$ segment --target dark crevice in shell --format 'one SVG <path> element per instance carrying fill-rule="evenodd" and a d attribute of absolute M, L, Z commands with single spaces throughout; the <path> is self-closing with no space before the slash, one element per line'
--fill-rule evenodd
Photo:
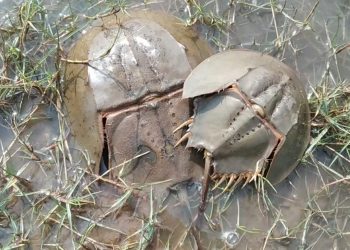
<path fill-rule="evenodd" d="M 267 158 L 266 160 L 267 164 L 265 164 L 265 168 L 261 169 L 261 172 L 259 172 L 265 176 L 266 178 L 269 171 L 273 160 L 276 154 L 277 154 L 279 149 L 283 146 L 283 141 L 279 139 L 276 144 L 271 153 Z"/>
<path fill-rule="evenodd" d="M 109 167 L 109 151 L 107 137 L 105 130 L 106 122 L 107 119 L 105 118 L 102 119 L 103 129 L 103 148 L 101 157 L 100 162 L 99 174 L 102 175 L 108 171 Z"/>
<path fill-rule="evenodd" d="M 135 106 L 140 106 L 145 105 L 155 99 L 159 99 L 166 98 L 167 96 L 175 94 L 180 91 L 182 92 L 182 86 L 183 82 L 182 82 L 170 88 L 166 91 L 158 92 L 159 91 L 147 92 L 147 93 L 132 101 L 123 103 L 117 107 L 102 110 L 98 110 L 104 117 L 110 113 L 115 113 L 131 108 Z"/>

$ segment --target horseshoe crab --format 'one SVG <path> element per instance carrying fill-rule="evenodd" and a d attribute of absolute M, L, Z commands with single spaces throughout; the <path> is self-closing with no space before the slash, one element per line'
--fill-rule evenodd
<path fill-rule="evenodd" d="M 159 182 L 171 179 L 175 182 L 179 178 L 186 178 L 198 164 L 190 159 L 191 155 L 183 148 L 173 148 L 179 137 L 173 135 L 171 131 L 189 116 L 190 109 L 187 101 L 181 100 L 182 87 L 184 81 L 192 69 L 211 54 L 211 48 L 190 28 L 185 26 L 176 18 L 162 12 L 138 11 L 125 15 L 104 17 L 84 35 L 80 39 L 70 51 L 65 75 L 67 80 L 66 101 L 72 132 L 79 145 L 87 150 L 96 173 L 104 174 L 107 170 L 113 179 L 122 177 L 129 184 L 142 184 L 152 182 Z"/>
<path fill-rule="evenodd" d="M 297 77 L 293 70 L 273 57 L 249 50 L 232 50 L 217 54 L 205 60 L 194 69 L 184 83 L 183 98 L 194 98 L 194 115 L 174 130 L 174 134 L 180 129 L 188 127 L 187 131 L 183 137 L 177 142 L 176 146 L 187 140 L 187 147 L 204 150 L 205 166 L 201 210 L 204 210 L 209 178 L 217 182 L 216 187 L 227 181 L 225 190 L 236 187 L 240 182 L 244 186 L 260 175 L 264 175 L 272 184 L 276 184 L 283 180 L 297 165 L 309 141 L 309 111 L 306 94 L 302 83 Z"/>

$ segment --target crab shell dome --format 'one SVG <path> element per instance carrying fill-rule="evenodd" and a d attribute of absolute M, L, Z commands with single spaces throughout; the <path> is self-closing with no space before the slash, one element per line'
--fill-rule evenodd
<path fill-rule="evenodd" d="M 216 173 L 243 173 L 248 171 L 253 172 L 264 164 L 266 177 L 272 184 L 276 184 L 283 180 L 295 168 L 302 156 L 308 144 L 310 131 L 308 102 L 303 83 L 299 80 L 294 71 L 286 65 L 272 57 L 258 52 L 246 50 L 230 50 L 211 56 L 196 67 L 185 81 L 183 91 L 183 98 L 194 98 L 194 120 L 189 129 L 191 135 L 186 146 L 206 150 L 213 155 L 213 163 Z M 283 138 L 279 140 L 268 127 L 264 125 L 261 117 L 281 134 Z M 250 104 L 249 108 L 240 95 L 228 90 L 233 84 Z"/>
<path fill-rule="evenodd" d="M 102 116 L 106 117 L 108 112 L 116 112 L 136 104 L 153 95 L 164 95 L 176 89 L 182 88 L 183 83 L 193 68 L 201 62 L 211 54 L 211 50 L 205 41 L 200 39 L 192 29 L 183 25 L 179 19 L 164 12 L 158 11 L 131 11 L 126 14 L 118 14 L 100 18 L 82 35 L 69 52 L 65 72 L 66 89 L 65 94 L 65 102 L 70 122 L 71 131 L 78 144 L 89 152 L 90 161 L 95 162 L 96 167 L 101 156 L 103 145 L 103 137 Z"/>

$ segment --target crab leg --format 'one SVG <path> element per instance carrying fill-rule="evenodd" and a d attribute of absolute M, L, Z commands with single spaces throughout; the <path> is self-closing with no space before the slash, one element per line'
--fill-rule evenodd
<path fill-rule="evenodd" d="M 234 182 L 237 177 L 237 175 L 235 174 L 231 174 L 230 178 L 224 190 L 222 191 L 225 192 L 231 187 L 231 186 Z"/>
<path fill-rule="evenodd" d="M 206 207 L 206 201 L 209 185 L 210 169 L 211 171 L 212 155 L 208 151 L 204 151 L 205 163 L 204 176 L 202 184 L 202 188 L 201 203 L 199 209 L 200 212 L 204 212 Z"/>
<path fill-rule="evenodd" d="M 220 186 L 227 178 L 227 175 L 225 174 L 223 174 L 220 179 L 215 185 L 213 188 L 213 190 L 214 190 Z"/>
<path fill-rule="evenodd" d="M 176 143 L 174 147 L 176 147 L 180 144 L 186 140 L 190 138 L 191 134 L 189 131 L 188 133 L 187 133 L 179 139 Z"/>
<path fill-rule="evenodd" d="M 235 182 L 232 188 L 232 191 L 235 190 L 236 186 L 243 180 L 244 177 L 241 173 L 238 178 Z"/>
<path fill-rule="evenodd" d="M 253 173 L 252 172 L 248 172 L 244 175 L 246 179 L 246 180 L 242 187 L 242 189 L 249 183 L 250 183 L 253 177 Z"/>
<path fill-rule="evenodd" d="M 256 167 L 255 171 L 252 176 L 251 181 L 256 181 L 257 175 L 258 177 L 261 173 L 261 172 L 264 168 L 266 161 L 266 159 L 261 159 L 256 163 Z"/>
<path fill-rule="evenodd" d="M 214 173 L 211 177 L 211 178 L 213 181 L 217 180 L 220 176 L 218 173 Z"/>
<path fill-rule="evenodd" d="M 173 130 L 173 134 L 174 133 L 186 126 L 191 124 L 192 122 L 193 124 L 193 120 L 194 120 L 192 116 L 191 118 L 181 124 L 176 128 Z"/>

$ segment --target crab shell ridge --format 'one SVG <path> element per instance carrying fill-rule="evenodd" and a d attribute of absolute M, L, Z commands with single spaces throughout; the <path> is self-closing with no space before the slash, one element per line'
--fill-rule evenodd
<path fill-rule="evenodd" d="M 267 168 L 266 177 L 273 184 L 277 184 L 289 175 L 291 171 L 295 168 L 303 154 L 309 141 L 310 126 L 309 121 L 309 111 L 306 94 L 302 83 L 291 68 L 274 58 L 261 53 L 247 50 L 230 50 L 210 57 L 197 66 L 185 81 L 183 91 L 183 98 L 194 98 L 194 119 L 189 129 L 191 135 L 186 146 L 204 150 L 212 154 L 214 170 L 220 174 L 255 172 Z M 262 122 L 262 116 L 283 138 L 279 140 Z M 249 103 L 249 108 L 240 95 L 229 91 L 229 86 L 236 86 Z M 252 106 L 257 106 L 257 111 L 252 110 Z"/>

